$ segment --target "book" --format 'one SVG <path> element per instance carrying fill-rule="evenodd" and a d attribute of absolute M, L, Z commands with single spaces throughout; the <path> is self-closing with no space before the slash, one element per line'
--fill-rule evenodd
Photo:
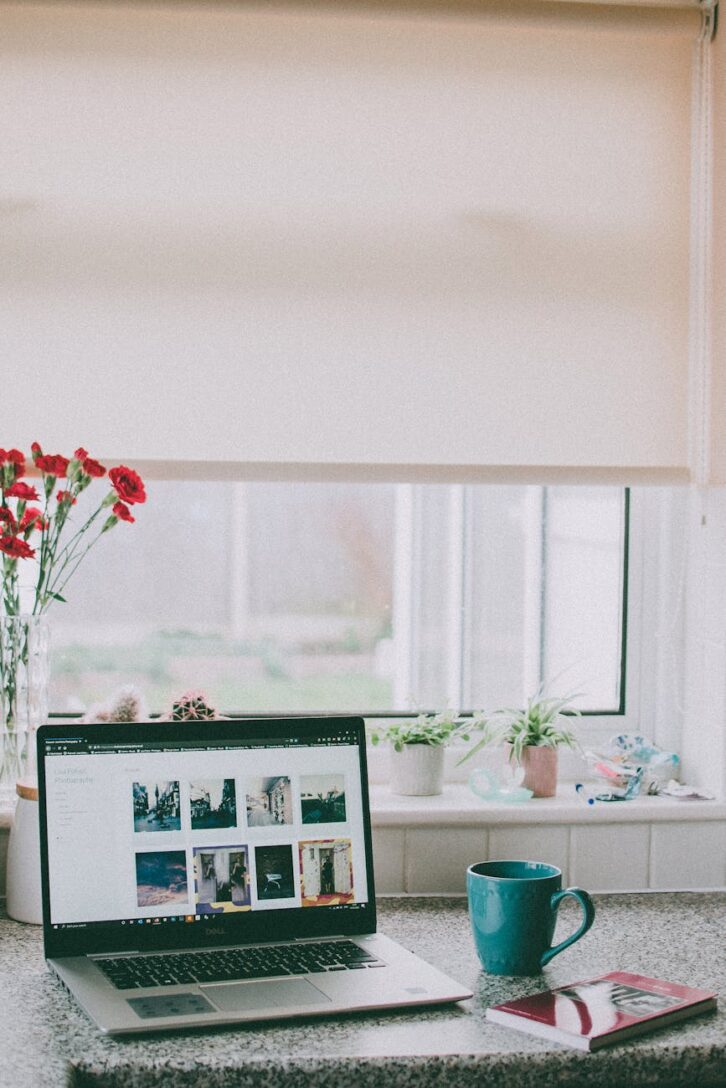
<path fill-rule="evenodd" d="M 716 993 L 624 971 L 607 974 L 487 1008 L 486 1017 L 490 1021 L 586 1051 L 594 1051 L 604 1046 L 614 1044 L 715 1008 L 717 1001 Z"/>

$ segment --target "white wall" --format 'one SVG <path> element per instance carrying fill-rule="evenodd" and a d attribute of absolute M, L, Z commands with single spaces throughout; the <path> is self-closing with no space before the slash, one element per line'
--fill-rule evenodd
<path fill-rule="evenodd" d="M 702 785 L 722 796 L 726 790 L 726 487 L 711 487 L 702 490 L 692 489 L 690 506 L 688 583 L 686 621 L 686 659 L 684 732 L 682 753 L 684 778 Z"/>

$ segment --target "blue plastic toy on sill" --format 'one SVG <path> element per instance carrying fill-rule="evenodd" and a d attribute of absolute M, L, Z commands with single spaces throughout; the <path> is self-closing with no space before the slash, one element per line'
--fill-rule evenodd
<path fill-rule="evenodd" d="M 528 801 L 533 795 L 532 791 L 517 784 L 515 776 L 512 776 L 511 785 L 507 784 L 502 785 L 496 775 L 488 769 L 478 768 L 473 771 L 468 780 L 469 787 L 474 794 L 483 800 L 500 803 L 520 803 Z M 523 770 L 519 780 L 523 777 Z"/>

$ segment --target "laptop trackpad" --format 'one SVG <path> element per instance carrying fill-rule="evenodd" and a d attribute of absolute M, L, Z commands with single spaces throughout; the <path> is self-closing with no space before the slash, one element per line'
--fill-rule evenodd
<path fill-rule="evenodd" d="M 222 1011 L 252 1011 L 273 1008 L 318 1005 L 324 1002 L 330 1002 L 330 998 L 305 979 L 295 979 L 265 982 L 259 981 L 207 986 L 201 987 L 205 995 Z"/>

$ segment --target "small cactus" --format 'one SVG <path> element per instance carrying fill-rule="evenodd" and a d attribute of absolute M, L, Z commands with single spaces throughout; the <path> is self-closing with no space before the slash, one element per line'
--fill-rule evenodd
<path fill-rule="evenodd" d="M 145 721 L 148 717 L 141 692 L 133 684 L 120 688 L 110 699 L 108 705 L 108 721 L 117 723 Z"/>
<path fill-rule="evenodd" d="M 173 701 L 171 716 L 171 721 L 193 721 L 212 720 L 217 717 L 217 711 L 209 703 L 206 695 L 200 691 L 188 691 Z"/>
<path fill-rule="evenodd" d="M 135 722 L 148 720 L 149 714 L 143 697 L 139 689 L 132 685 L 119 688 L 107 700 L 92 705 L 82 719 L 84 723 L 104 722 L 115 723 Z"/>

